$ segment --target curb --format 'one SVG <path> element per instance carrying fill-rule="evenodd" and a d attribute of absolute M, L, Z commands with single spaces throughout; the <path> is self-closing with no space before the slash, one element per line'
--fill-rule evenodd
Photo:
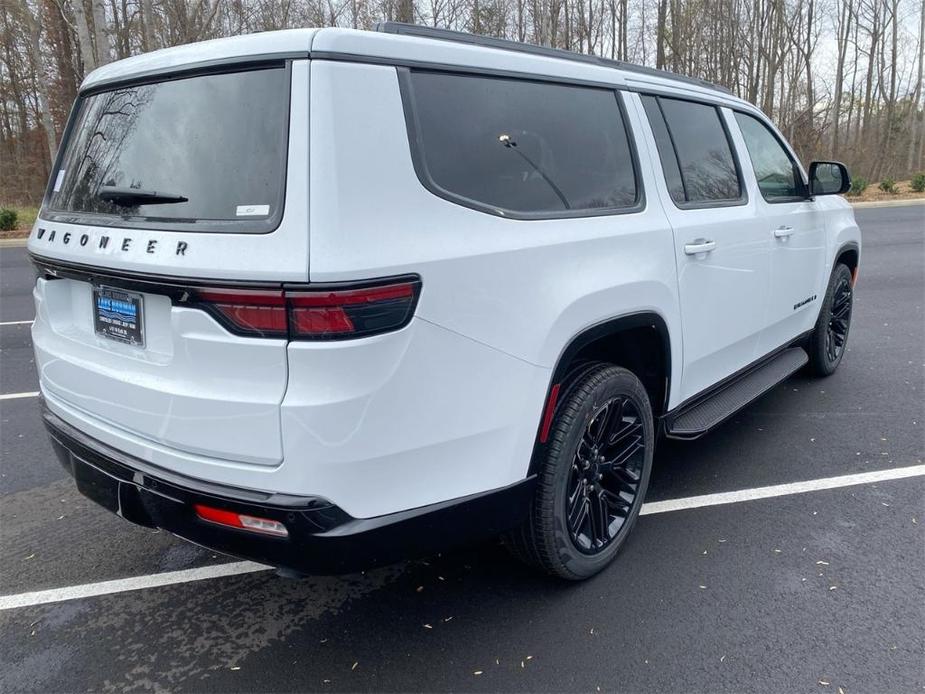
<path fill-rule="evenodd" d="M 859 208 L 893 207 L 916 206 L 925 205 L 925 199 L 909 199 L 905 200 L 891 200 L 879 201 L 857 202 L 851 202 L 852 207 Z"/>
<path fill-rule="evenodd" d="M 14 238 L 12 239 L 0 239 L 0 248 L 8 248 L 25 247 L 28 239 L 26 238 Z"/>

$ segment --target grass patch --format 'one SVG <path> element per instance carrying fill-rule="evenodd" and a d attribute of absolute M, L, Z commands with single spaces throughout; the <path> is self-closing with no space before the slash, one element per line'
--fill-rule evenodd
<path fill-rule="evenodd" d="M 16 211 L 18 218 L 18 227 L 21 229 L 30 229 L 34 224 L 40 208 L 28 206 L 26 207 L 18 206 L 11 206 Z"/>
<path fill-rule="evenodd" d="M 17 214 L 17 219 L 16 230 L 30 230 L 34 224 L 40 208 L 36 206 L 27 206 L 8 204 L 0 201 L 0 208 L 12 209 Z"/>
<path fill-rule="evenodd" d="M 13 211 L 16 215 L 15 229 L 0 231 L 0 239 L 10 239 L 25 238 L 31 230 L 35 222 L 39 211 L 39 207 L 35 206 L 11 205 L 0 202 L 0 209 L 8 209 Z"/>
<path fill-rule="evenodd" d="M 915 189 L 912 180 L 895 181 L 889 177 L 881 181 L 862 188 L 853 181 L 853 187 L 861 188 L 855 194 L 851 194 L 849 198 L 852 202 L 863 202 L 872 201 L 925 199 L 925 194 Z M 862 179 L 855 179 L 866 185 Z"/>

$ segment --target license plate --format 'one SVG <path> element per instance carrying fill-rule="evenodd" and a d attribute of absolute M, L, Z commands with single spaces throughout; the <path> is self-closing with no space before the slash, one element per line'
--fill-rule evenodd
<path fill-rule="evenodd" d="M 143 295 L 107 287 L 100 286 L 93 289 L 94 303 L 94 329 L 97 334 L 124 343 L 144 347 L 143 308 Z"/>

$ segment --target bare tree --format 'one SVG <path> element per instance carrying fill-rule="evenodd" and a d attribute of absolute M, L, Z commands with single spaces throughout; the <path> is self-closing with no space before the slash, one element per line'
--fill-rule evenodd
<path fill-rule="evenodd" d="M 802 157 L 839 156 L 861 177 L 902 176 L 925 169 L 925 65 L 925 2 L 921 0 L 0 0 L 0 148 L 5 164 L 0 170 L 0 200 L 35 201 L 41 194 L 51 160 L 80 80 L 86 73 L 112 60 L 162 47 L 251 32 L 306 26 L 343 26 L 369 29 L 378 20 L 389 19 L 446 27 L 638 62 L 717 82 L 759 106 L 777 122 Z M 834 46 L 834 54 L 819 51 L 822 44 Z"/>

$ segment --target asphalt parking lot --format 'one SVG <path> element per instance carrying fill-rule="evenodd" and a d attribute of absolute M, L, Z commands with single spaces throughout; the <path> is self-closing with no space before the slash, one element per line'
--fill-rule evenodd
<path fill-rule="evenodd" d="M 0 249 L 0 591 L 0 691 L 347 691 L 860 692 L 921 692 L 925 687 L 925 205 L 856 210 L 865 240 L 848 354 L 836 375 L 823 381 L 797 375 L 703 440 L 691 443 L 660 442 L 647 503 L 651 504 L 615 566 L 584 584 L 562 584 L 524 569 L 495 545 L 476 547 L 346 577 L 285 579 L 122 521 L 80 497 L 53 455 L 41 424 L 29 330 L 32 276 L 23 248 Z M 707 506 L 701 496 L 739 491 L 733 502 Z M 63 589 L 54 603 L 42 595 L 8 599 L 50 589 Z M 79 597 L 86 583 L 101 595 Z M 754 489 L 788 484 L 763 495 Z M 222 568 L 247 572 L 221 577 Z M 166 585 L 152 586 L 167 571 Z"/>

